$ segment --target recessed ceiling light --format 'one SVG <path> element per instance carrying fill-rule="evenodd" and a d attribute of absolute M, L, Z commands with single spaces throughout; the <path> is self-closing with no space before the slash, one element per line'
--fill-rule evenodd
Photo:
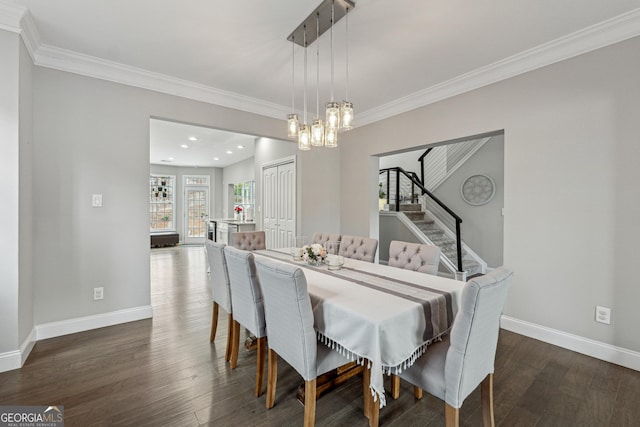
<path fill-rule="evenodd" d="M 244 149 L 244 146 L 240 145 L 237 145 L 237 148 L 240 149 Z"/>
<path fill-rule="evenodd" d="M 226 152 L 227 154 L 231 154 L 234 153 L 230 150 L 227 150 Z"/>
<path fill-rule="evenodd" d="M 213 160 L 218 161 L 219 159 L 219 157 L 214 157 Z"/>
<path fill-rule="evenodd" d="M 191 141 L 196 141 L 199 139 L 193 136 L 190 136 L 188 139 Z"/>
<path fill-rule="evenodd" d="M 180 145 L 181 148 L 186 148 L 184 149 L 189 148 L 189 146 L 185 144 Z"/>

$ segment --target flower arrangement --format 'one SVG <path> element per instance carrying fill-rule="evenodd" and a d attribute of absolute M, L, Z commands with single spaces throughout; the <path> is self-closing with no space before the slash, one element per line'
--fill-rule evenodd
<path fill-rule="evenodd" d="M 307 245 L 303 246 L 303 260 L 309 263 L 316 263 L 321 261 L 325 258 L 327 253 L 324 247 L 317 243 L 313 243 L 315 244 Z"/>
<path fill-rule="evenodd" d="M 243 210 L 242 206 L 238 205 L 234 207 L 234 210 L 236 214 L 238 214 L 242 212 Z"/>

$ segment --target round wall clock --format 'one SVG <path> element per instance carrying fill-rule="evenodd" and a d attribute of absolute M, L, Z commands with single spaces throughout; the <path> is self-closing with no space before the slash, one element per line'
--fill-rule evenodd
<path fill-rule="evenodd" d="M 466 203 L 475 206 L 483 205 L 489 202 L 493 197 L 495 193 L 495 184 L 491 177 L 481 174 L 474 174 L 464 180 L 461 186 L 461 196 Z"/>

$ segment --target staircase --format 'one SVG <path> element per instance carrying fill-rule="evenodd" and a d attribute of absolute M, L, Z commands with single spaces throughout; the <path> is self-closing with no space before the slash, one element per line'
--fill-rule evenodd
<path fill-rule="evenodd" d="M 422 210 L 422 205 L 418 203 L 407 203 L 405 204 L 400 204 L 400 211 L 415 224 L 418 229 L 435 245 L 441 248 L 442 252 L 442 256 L 447 258 L 451 264 L 456 265 L 457 255 L 456 240 L 447 233 L 428 213 Z M 463 246 L 462 251 L 462 262 L 463 270 L 467 272 L 467 277 L 477 274 L 483 274 L 483 266 L 474 259 Z M 391 211 L 395 210 L 395 205 L 390 205 L 389 210 Z"/>

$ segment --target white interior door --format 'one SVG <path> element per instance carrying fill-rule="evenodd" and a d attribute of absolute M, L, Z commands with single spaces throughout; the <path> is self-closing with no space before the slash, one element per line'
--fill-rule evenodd
<path fill-rule="evenodd" d="M 263 226 L 266 236 L 267 248 L 281 248 L 290 246 L 291 237 L 295 235 L 296 225 L 296 176 L 295 163 L 291 161 L 286 163 L 263 168 L 263 196 L 262 200 Z"/>
<path fill-rule="evenodd" d="M 184 197 L 185 226 L 183 244 L 204 244 L 207 234 L 207 223 L 209 207 L 209 192 L 207 188 L 185 186 Z"/>

